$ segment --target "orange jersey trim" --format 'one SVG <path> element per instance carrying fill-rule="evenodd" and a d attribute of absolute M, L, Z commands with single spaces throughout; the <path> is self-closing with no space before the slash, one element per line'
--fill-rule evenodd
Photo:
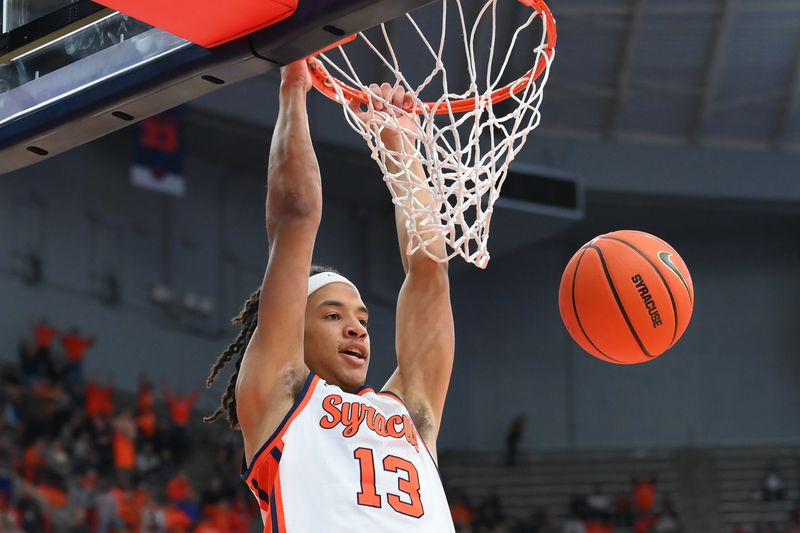
<path fill-rule="evenodd" d="M 242 471 L 241 476 L 256 498 L 262 513 L 265 533 L 285 533 L 285 523 L 280 485 L 280 476 L 279 465 L 283 450 L 283 438 L 292 423 L 308 404 L 320 380 L 318 376 L 311 371 L 305 382 L 294 403 L 274 432 L 265 442 L 252 458 L 251 464 L 248 468 L 244 457 L 242 461 Z"/>
<path fill-rule="evenodd" d="M 294 404 L 274 432 L 265 442 L 253 457 L 250 466 L 247 467 L 245 458 L 243 458 L 241 476 L 244 481 L 248 482 L 254 471 L 256 466 L 259 464 L 262 457 L 273 457 L 264 453 L 272 448 L 278 447 L 281 452 L 283 447 L 278 445 L 291 424 L 307 405 L 320 380 L 319 376 L 311 372 L 306 380 L 303 388 L 297 397 Z"/>

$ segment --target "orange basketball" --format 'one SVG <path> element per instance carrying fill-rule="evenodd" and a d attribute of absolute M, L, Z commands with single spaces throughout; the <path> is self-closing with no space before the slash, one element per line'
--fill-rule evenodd
<path fill-rule="evenodd" d="M 559 306 L 562 319 L 572 338 L 585 350 L 601 360 L 621 364 L 633 364 L 645 362 L 657 357 L 673 346 L 686 330 L 692 314 L 694 299 L 693 283 L 685 263 L 671 246 L 657 237 L 640 231 L 624 230 L 610 233 L 597 237 L 579 249 L 569 262 L 562 277 L 559 295 Z"/>

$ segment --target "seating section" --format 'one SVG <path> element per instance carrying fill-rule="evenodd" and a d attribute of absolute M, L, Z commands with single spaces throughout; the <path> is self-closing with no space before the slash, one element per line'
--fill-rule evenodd
<path fill-rule="evenodd" d="M 711 453 L 717 479 L 718 509 L 720 520 L 726 532 L 743 524 L 771 524 L 780 527 L 785 523 L 788 515 L 800 499 L 800 447 L 767 447 L 759 448 L 715 449 Z M 762 486 L 770 463 L 774 466 L 781 480 L 782 498 L 774 501 L 764 501 Z"/>
<path fill-rule="evenodd" d="M 681 518 L 686 533 L 729 533 L 739 526 L 745 531 L 755 531 L 766 523 L 781 531 L 789 516 L 800 500 L 800 446 L 763 447 L 672 450 L 545 451 L 520 455 L 514 466 L 506 466 L 503 453 L 443 452 L 440 461 L 441 472 L 449 494 L 464 494 L 475 504 L 493 495 L 498 496 L 507 517 L 512 520 L 524 520 L 537 508 L 546 509 L 561 524 L 570 513 L 570 500 L 599 492 L 612 497 L 632 491 L 632 479 L 657 478 L 655 512 L 662 512 L 666 503 L 671 503 Z M 781 481 L 782 500 L 765 502 L 762 489 L 767 471 L 772 464 Z"/>

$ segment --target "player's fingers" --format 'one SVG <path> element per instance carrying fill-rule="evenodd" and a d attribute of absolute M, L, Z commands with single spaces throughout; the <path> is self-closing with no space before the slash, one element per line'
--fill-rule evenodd
<path fill-rule="evenodd" d="M 404 90 L 403 86 L 398 84 L 392 88 L 391 97 L 391 101 L 394 106 L 399 108 L 402 107 L 405 94 L 405 90 Z"/>
<path fill-rule="evenodd" d="M 403 97 L 402 102 L 402 107 L 404 110 L 409 112 L 413 110 L 414 102 L 413 96 L 410 92 L 406 92 Z"/>
<path fill-rule="evenodd" d="M 361 101 L 356 98 L 350 98 L 347 102 L 349 108 L 355 112 L 357 113 L 361 111 Z"/>
<path fill-rule="evenodd" d="M 385 82 L 381 84 L 381 90 L 382 96 L 387 103 L 392 103 L 392 94 L 393 88 L 389 83 Z"/>
<path fill-rule="evenodd" d="M 384 106 L 381 100 L 383 96 L 382 95 L 382 91 L 380 86 L 374 83 L 369 86 L 370 95 L 373 105 L 376 110 L 383 110 Z"/>

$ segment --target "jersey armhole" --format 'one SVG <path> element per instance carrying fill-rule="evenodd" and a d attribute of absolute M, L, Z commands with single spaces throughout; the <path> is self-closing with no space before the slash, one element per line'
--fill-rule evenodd
<path fill-rule="evenodd" d="M 292 422 L 308 403 L 320 379 L 314 372 L 310 372 L 302 388 L 298 394 L 292 406 L 273 433 L 264 443 L 254 455 L 248 468 L 246 464 L 246 459 L 243 455 L 242 461 L 242 465 L 240 477 L 246 482 L 250 476 L 255 466 L 264 452 L 275 446 L 277 442 L 288 429 Z"/>
<path fill-rule="evenodd" d="M 401 397 L 397 394 L 390 390 L 385 389 L 380 391 L 377 394 L 389 397 L 391 397 L 397 401 L 402 405 L 406 407 L 405 403 Z"/>

